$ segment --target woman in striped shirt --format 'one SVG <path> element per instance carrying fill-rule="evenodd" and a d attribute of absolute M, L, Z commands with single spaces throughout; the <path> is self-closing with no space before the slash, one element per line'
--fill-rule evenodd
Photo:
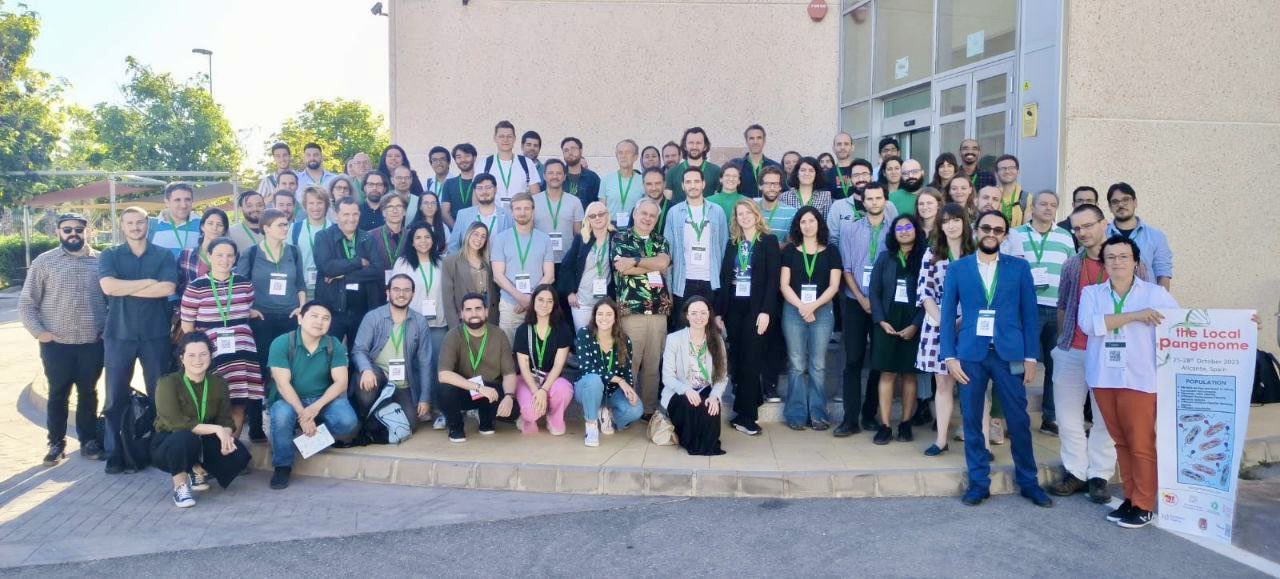
<path fill-rule="evenodd" d="M 234 276 L 233 269 L 239 254 L 235 244 L 228 238 L 222 237 L 211 241 L 208 248 L 209 274 L 189 283 L 183 293 L 180 304 L 181 329 L 185 333 L 198 330 L 206 332 L 215 345 L 213 372 L 227 381 L 232 407 L 234 434 L 238 437 L 245 421 L 245 407 L 251 400 L 261 400 L 264 396 L 263 380 L 257 359 L 255 341 L 249 323 L 250 318 L 261 319 L 261 314 L 254 308 L 254 287 L 250 279 Z"/>

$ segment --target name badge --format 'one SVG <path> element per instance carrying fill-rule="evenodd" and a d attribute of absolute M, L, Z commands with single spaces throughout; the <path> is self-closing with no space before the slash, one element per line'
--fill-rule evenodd
<path fill-rule="evenodd" d="M 286 294 L 287 284 L 287 275 L 283 273 L 270 273 L 269 290 L 269 295 L 278 296 L 283 296 Z"/>
<path fill-rule="evenodd" d="M 479 376 L 473 376 L 467 380 L 478 387 L 470 390 L 470 395 L 472 399 L 477 401 L 487 398 L 482 394 L 481 394 L 478 388 L 484 386 L 483 379 Z"/>
<path fill-rule="evenodd" d="M 393 359 L 388 361 L 388 373 L 387 371 L 388 380 L 395 382 L 401 382 L 405 380 L 406 376 L 406 367 L 404 359 Z"/>
<path fill-rule="evenodd" d="M 615 214 L 615 222 L 617 227 L 628 227 L 630 220 L 630 214 L 626 212 L 619 212 Z"/>
<path fill-rule="evenodd" d="M 592 284 L 592 293 L 593 297 L 598 298 L 603 297 L 607 295 L 607 289 L 608 279 L 595 279 Z"/>
<path fill-rule="evenodd" d="M 498 198 L 498 203 L 503 209 L 509 208 L 511 200 L 511 196 L 507 196 Z"/>
<path fill-rule="evenodd" d="M 551 242 L 551 246 L 554 251 L 559 251 L 563 250 L 563 234 L 560 232 L 549 232 L 548 235 Z"/>
<path fill-rule="evenodd" d="M 308 286 L 314 286 L 316 282 L 317 278 L 317 269 L 313 266 L 309 266 L 306 271 L 306 282 Z"/>
<path fill-rule="evenodd" d="M 1047 268 L 1034 268 L 1031 270 L 1034 284 L 1037 288 L 1047 288 L 1050 284 L 1050 279 Z"/>
<path fill-rule="evenodd" d="M 871 281 L 873 266 L 869 265 L 865 265 L 863 269 L 862 275 L 861 284 L 864 288 L 869 288 Z"/>
<path fill-rule="evenodd" d="M 983 309 L 978 311 L 976 323 L 976 335 L 982 337 L 994 337 L 995 319 L 995 310 L 987 309 Z"/>
<path fill-rule="evenodd" d="M 527 294 L 532 292 L 531 280 L 529 274 L 520 273 L 515 275 L 515 284 L 517 291 Z"/>
<path fill-rule="evenodd" d="M 751 290 L 750 285 L 751 279 L 748 277 L 739 277 L 735 279 L 735 297 L 746 297 L 750 295 Z"/>
<path fill-rule="evenodd" d="M 390 280 L 393 274 L 393 270 L 387 269 L 389 270 L 384 270 L 384 287 Z"/>
<path fill-rule="evenodd" d="M 424 302 L 424 315 L 429 318 L 434 318 L 438 315 L 437 311 L 438 311 L 437 301 L 432 299 L 425 299 Z"/>
<path fill-rule="evenodd" d="M 234 354 L 236 350 L 236 340 L 234 335 L 228 336 L 218 336 L 216 339 L 216 351 L 215 355 L 227 355 Z"/>
<path fill-rule="evenodd" d="M 359 291 L 360 287 L 359 288 L 359 283 L 347 283 L 344 288 L 348 291 Z"/>
<path fill-rule="evenodd" d="M 693 265 L 706 265 L 708 262 L 708 258 L 707 247 L 702 245 L 692 245 L 690 248 L 690 263 Z"/>
<path fill-rule="evenodd" d="M 801 302 L 805 304 L 812 303 L 816 301 L 818 293 L 816 284 L 802 284 L 800 294 Z"/>
<path fill-rule="evenodd" d="M 660 288 L 665 286 L 665 285 L 660 272 L 656 271 L 651 271 L 646 273 L 649 285 L 652 288 Z"/>
<path fill-rule="evenodd" d="M 897 303 L 908 303 L 908 291 L 906 279 L 897 279 L 894 301 Z"/>
<path fill-rule="evenodd" d="M 1120 339 L 1107 339 L 1104 343 L 1105 366 L 1109 368 L 1126 368 L 1126 342 Z"/>

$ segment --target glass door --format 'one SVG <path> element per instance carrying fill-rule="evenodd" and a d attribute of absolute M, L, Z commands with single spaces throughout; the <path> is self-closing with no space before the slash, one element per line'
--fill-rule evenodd
<path fill-rule="evenodd" d="M 945 150 L 957 155 L 961 141 L 968 138 L 977 138 L 985 156 L 980 162 L 990 162 L 1005 152 L 1014 153 L 1008 146 L 1013 143 L 1010 107 L 1013 97 L 1012 60 L 1005 60 L 982 68 L 971 70 L 936 81 L 933 85 L 933 99 L 937 121 L 933 132 L 934 140 L 933 150 L 939 154 Z"/>

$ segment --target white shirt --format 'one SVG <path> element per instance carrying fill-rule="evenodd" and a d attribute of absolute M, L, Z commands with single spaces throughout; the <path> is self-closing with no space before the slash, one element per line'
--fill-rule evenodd
<path fill-rule="evenodd" d="M 710 254 L 711 244 L 714 237 L 712 230 L 712 225 L 706 214 L 708 205 L 704 200 L 703 205 L 697 207 L 689 206 L 689 219 L 694 223 L 699 223 L 702 228 L 701 241 L 699 241 L 698 233 L 690 222 L 684 223 L 685 251 L 684 262 L 686 269 L 685 280 L 711 281 Z M 702 262 L 696 264 L 692 256 L 695 244 L 702 248 Z"/>
<path fill-rule="evenodd" d="M 1126 324 L 1113 333 L 1106 329 L 1105 316 L 1115 314 L 1115 302 L 1121 296 L 1114 296 L 1110 281 L 1085 287 L 1082 292 L 1077 321 L 1081 330 L 1088 338 L 1085 360 L 1085 381 L 1090 388 L 1124 388 L 1149 393 L 1156 393 L 1156 328 L 1138 321 Z M 1133 285 L 1125 299 L 1121 312 L 1126 313 L 1153 308 L 1178 308 L 1178 304 L 1164 288 L 1135 277 Z M 1124 342 L 1125 367 L 1108 367 L 1105 342 Z"/>
<path fill-rule="evenodd" d="M 409 307 L 416 313 L 425 317 L 429 327 L 444 327 L 447 323 L 442 308 L 445 307 L 442 298 L 442 286 L 444 282 L 441 271 L 439 266 L 428 263 L 420 264 L 419 268 L 412 268 L 404 258 L 398 258 L 392 269 L 392 274 L 404 274 L 409 276 L 413 279 L 415 288 L 414 296 Z M 434 300 L 437 314 L 433 317 L 426 317 L 427 311 L 427 300 Z M 430 289 L 426 291 L 424 279 L 432 284 Z"/>
<path fill-rule="evenodd" d="M 527 175 L 521 164 L 522 155 L 514 155 L 510 161 L 504 161 L 497 155 L 491 155 L 477 164 L 478 172 L 483 171 L 487 163 L 489 166 L 488 172 L 495 177 L 497 190 L 495 198 L 498 206 L 505 208 L 509 207 L 511 198 L 518 193 L 528 192 L 530 184 L 540 183 L 540 179 L 537 173 L 536 162 L 525 157 L 525 161 L 533 175 Z"/>
<path fill-rule="evenodd" d="M 989 262 L 984 262 L 981 258 L 983 254 L 979 251 L 977 255 L 977 265 L 979 273 L 984 284 L 984 290 L 991 287 L 995 280 L 1000 253 L 995 254 L 996 259 Z"/>

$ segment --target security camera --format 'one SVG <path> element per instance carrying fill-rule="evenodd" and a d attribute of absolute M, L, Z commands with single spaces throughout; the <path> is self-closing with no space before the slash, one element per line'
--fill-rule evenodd
<path fill-rule="evenodd" d="M 379 16 L 389 16 L 383 9 L 383 2 L 376 2 L 370 9 L 372 15 Z"/>

